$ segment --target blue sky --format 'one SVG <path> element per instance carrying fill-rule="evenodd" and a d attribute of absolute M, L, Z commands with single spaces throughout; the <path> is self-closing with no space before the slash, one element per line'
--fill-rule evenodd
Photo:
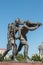
<path fill-rule="evenodd" d="M 12 22 L 18 17 L 23 21 L 28 19 L 29 20 L 33 22 L 41 22 L 43 25 L 43 0 L 0 0 L 0 48 L 6 48 L 7 42 L 7 29 L 8 23 Z M 43 31 L 43 26 L 40 27 L 36 30 L 31 32 L 31 30 L 27 35 L 27 37 L 28 41 L 27 41 L 29 45 L 28 55 L 31 57 L 33 54 L 38 53 L 38 47 L 43 41 L 43 33 L 42 35 Z M 19 44 L 18 42 L 17 44 Z M 22 48 L 22 50 L 23 50 L 23 49 Z M 22 51 L 22 53 L 23 53 L 23 52 Z"/>

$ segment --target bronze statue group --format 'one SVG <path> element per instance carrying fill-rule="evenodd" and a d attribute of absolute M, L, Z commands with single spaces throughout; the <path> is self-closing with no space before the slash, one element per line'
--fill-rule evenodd
<path fill-rule="evenodd" d="M 12 56 L 13 54 L 13 59 L 14 61 L 18 61 L 16 58 L 18 53 L 18 51 L 19 53 L 24 45 L 24 57 L 26 62 L 28 62 L 28 46 L 29 48 L 26 35 L 29 31 L 34 31 L 35 30 L 42 25 L 41 23 L 37 23 L 33 22 L 35 23 L 29 21 L 29 20 L 23 22 L 18 18 L 15 20 L 16 21 L 8 24 L 8 28 L 7 39 L 8 37 L 7 49 L 6 50 L 0 58 L 0 60 L 3 60 L 6 55 L 12 48 L 13 46 L 13 51 Z M 20 41 L 19 46 L 17 48 L 16 40 L 19 39 Z M 18 32 L 18 36 L 17 34 Z"/>

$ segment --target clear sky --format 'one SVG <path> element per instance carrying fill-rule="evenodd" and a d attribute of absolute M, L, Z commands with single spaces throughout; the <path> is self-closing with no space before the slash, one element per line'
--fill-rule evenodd
<path fill-rule="evenodd" d="M 43 0 L 0 0 L 0 48 L 6 48 L 7 42 L 7 29 L 8 23 L 12 22 L 18 17 L 23 21 L 28 19 L 29 20 L 33 22 L 41 22 L 43 25 Z M 33 54 L 38 53 L 38 47 L 43 41 L 43 26 L 40 27 L 36 30 L 28 33 L 27 36 L 28 41 L 27 41 L 29 45 L 28 55 L 31 57 Z M 17 44 L 19 44 L 18 42 Z M 23 50 L 23 49 L 22 48 L 22 50 Z"/>

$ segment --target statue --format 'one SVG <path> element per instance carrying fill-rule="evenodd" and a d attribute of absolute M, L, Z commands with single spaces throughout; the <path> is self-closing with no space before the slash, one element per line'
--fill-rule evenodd
<path fill-rule="evenodd" d="M 17 51 L 17 55 L 18 53 L 21 49 L 24 45 L 24 57 L 26 62 L 28 62 L 28 45 L 26 35 L 28 32 L 28 31 L 32 31 L 37 29 L 37 28 L 43 24 L 39 23 L 33 23 L 28 21 L 27 20 L 21 29 L 20 28 L 21 32 L 21 35 L 19 39 L 20 39 L 20 43 Z"/>
<path fill-rule="evenodd" d="M 6 51 L 4 52 L 2 57 L 1 58 L 2 61 L 6 55 L 12 48 L 12 45 L 14 47 L 14 51 L 13 56 L 14 54 L 13 58 L 15 57 L 16 58 L 17 45 L 15 44 L 15 40 L 16 28 L 15 24 L 11 23 L 12 24 L 8 24 L 8 42 Z M 15 52 L 15 50 L 16 50 L 16 51 Z M 16 59 L 14 59 L 14 60 L 15 60 Z"/>
<path fill-rule="evenodd" d="M 15 21 L 15 24 L 14 22 L 9 24 L 8 25 L 8 32 L 7 36 L 8 38 L 8 42 L 6 51 L 5 51 L 0 59 L 1 60 L 3 60 L 6 55 L 12 48 L 13 45 L 13 60 L 16 61 L 17 61 L 16 57 L 17 51 L 17 46 L 15 42 L 16 39 L 20 39 L 19 38 L 21 34 L 20 35 L 20 30 L 19 25 L 23 25 L 24 23 L 19 20 L 21 19 L 17 18 Z M 15 36 L 15 35 L 17 32 L 18 30 L 18 36 Z"/>
<path fill-rule="evenodd" d="M 24 57 L 26 62 L 28 62 L 28 45 L 26 35 L 28 32 L 28 31 L 32 31 L 37 29 L 37 28 L 43 24 L 39 23 L 34 23 L 27 21 L 22 22 L 18 17 L 15 21 L 16 22 L 9 23 L 8 26 L 8 36 L 7 34 L 8 38 L 8 42 L 6 51 L 4 52 L 2 58 L 1 56 L 0 60 L 3 60 L 6 55 L 12 48 L 13 45 L 13 60 L 16 61 L 18 60 L 16 58 L 18 53 L 22 48 L 24 45 Z M 20 43 L 18 48 L 17 50 L 16 40 L 19 39 L 20 41 Z M 22 27 L 18 26 L 20 25 L 24 25 Z M 16 34 L 18 31 L 18 36 L 16 36 Z"/>

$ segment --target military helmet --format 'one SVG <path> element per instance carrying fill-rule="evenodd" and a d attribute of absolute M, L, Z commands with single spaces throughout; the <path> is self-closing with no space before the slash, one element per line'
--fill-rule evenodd
<path fill-rule="evenodd" d="M 16 24 L 19 24 L 20 23 L 20 19 L 18 17 L 15 21 Z"/>

